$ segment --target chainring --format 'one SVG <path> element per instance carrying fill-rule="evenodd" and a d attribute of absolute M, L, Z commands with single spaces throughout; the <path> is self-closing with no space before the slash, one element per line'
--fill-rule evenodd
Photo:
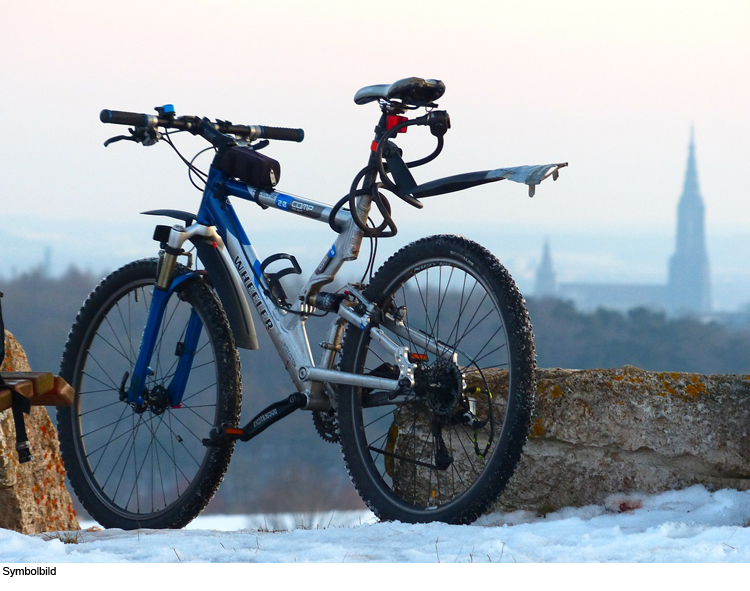
<path fill-rule="evenodd" d="M 313 411 L 312 413 L 314 426 L 319 436 L 325 441 L 329 443 L 337 443 L 340 441 L 337 416 L 335 411 Z"/>

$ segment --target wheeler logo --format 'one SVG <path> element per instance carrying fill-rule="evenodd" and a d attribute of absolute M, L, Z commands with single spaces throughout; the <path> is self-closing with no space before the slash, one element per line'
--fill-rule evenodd
<path fill-rule="evenodd" d="M 262 320 L 267 328 L 270 330 L 275 328 L 274 324 L 267 309 L 266 308 L 261 296 L 254 285 L 252 277 L 248 273 L 239 256 L 235 256 L 234 263 L 245 286 L 251 297 L 252 301 L 259 313 Z"/>
<path fill-rule="evenodd" d="M 437 266 L 441 265 L 442 263 L 438 261 L 434 262 L 430 262 L 421 264 L 415 267 L 411 273 L 411 275 L 413 275 L 424 270 Z"/>

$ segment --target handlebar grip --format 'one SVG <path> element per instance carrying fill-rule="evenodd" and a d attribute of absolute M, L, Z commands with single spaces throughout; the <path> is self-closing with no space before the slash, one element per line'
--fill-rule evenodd
<path fill-rule="evenodd" d="M 153 121 L 155 117 L 140 113 L 116 111 L 105 109 L 100 112 L 100 122 L 107 123 L 125 125 L 131 125 L 137 127 L 148 127 L 153 125 Z"/>
<path fill-rule="evenodd" d="M 302 142 L 304 139 L 304 130 L 297 128 L 287 128 L 264 126 L 259 126 L 261 130 L 260 138 L 275 140 Z"/>

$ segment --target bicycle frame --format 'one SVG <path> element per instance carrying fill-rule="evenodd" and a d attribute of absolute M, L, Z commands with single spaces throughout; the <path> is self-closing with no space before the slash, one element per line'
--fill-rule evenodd
<path fill-rule="evenodd" d="M 332 282 L 344 263 L 357 259 L 365 231 L 355 220 L 367 220 L 374 198 L 367 190 L 357 193 L 353 212 L 273 190 L 268 191 L 234 180 L 212 166 L 209 172 L 198 215 L 160 210 L 144 213 L 172 215 L 186 221 L 188 228 L 176 225 L 169 231 L 137 363 L 126 394 L 121 387 L 121 398 L 137 409 L 145 408 L 143 394 L 158 330 L 168 300 L 181 283 L 194 276 L 195 272 L 173 277 L 176 261 L 186 241 L 193 241 L 222 302 L 239 348 L 258 348 L 249 302 L 253 304 L 299 393 L 305 397 L 305 403 L 297 407 L 309 410 L 331 410 L 331 391 L 324 392 L 325 384 L 343 384 L 389 392 L 390 401 L 413 387 L 415 365 L 410 361 L 408 348 L 397 344 L 378 327 L 371 327 L 371 315 L 379 314 L 378 322 L 400 337 L 440 356 L 453 356 L 458 352 L 422 332 L 410 330 L 399 320 L 378 310 L 360 294 L 356 287 L 348 285 L 347 299 L 325 312 L 338 313 L 339 319 L 331 325 L 319 364 L 315 365 L 305 329 L 305 319 L 317 306 L 314 299 L 324 285 Z M 297 297 L 297 309 L 284 308 L 266 298 L 272 289 L 263 273 L 261 261 L 228 198 L 235 197 L 328 224 L 333 222 L 340 233 Z M 558 171 L 565 163 L 497 169 L 445 177 L 417 187 L 399 153 L 382 154 L 387 138 L 410 124 L 431 125 L 433 118 L 427 116 L 397 124 L 379 138 L 378 149 L 371 152 L 368 166 L 355 179 L 355 185 L 362 180 L 362 187 L 375 187 L 384 156 L 397 180 L 392 189 L 413 205 L 422 207 L 416 198 L 451 192 L 504 179 L 527 184 L 531 196 L 536 185 L 549 176 L 557 178 Z M 400 375 L 395 379 L 341 372 L 333 369 L 343 332 L 348 322 L 366 331 L 391 355 Z M 167 390 L 170 404 L 179 408 L 201 330 L 199 318 L 192 317 L 180 352 L 177 371 Z M 199 244 L 210 239 L 217 254 L 206 255 L 210 260 L 204 260 Z M 387 114 L 384 110 L 378 129 L 386 130 Z M 431 159 L 442 149 L 440 142 L 437 150 L 421 162 Z M 409 188 L 401 190 L 398 183 Z"/>
<path fill-rule="evenodd" d="M 332 207 L 321 203 L 275 191 L 268 192 L 225 177 L 219 170 L 211 168 L 195 223 L 188 226 L 176 225 L 171 228 L 161 264 L 137 361 L 127 394 L 127 402 L 137 408 L 144 405 L 143 390 L 150 371 L 149 365 L 156 342 L 156 337 L 168 300 L 182 283 L 195 277 L 196 271 L 172 277 L 172 271 L 186 241 L 209 238 L 231 275 L 232 285 L 244 313 L 249 315 L 248 301 L 253 304 L 299 393 L 306 395 L 305 410 L 320 410 L 331 408 L 323 391 L 324 383 L 352 385 L 393 392 L 413 383 L 413 368 L 408 359 L 408 349 L 397 345 L 378 329 L 372 329 L 372 335 L 392 353 L 401 373 L 398 380 L 336 371 L 333 367 L 341 336 L 347 322 L 368 330 L 370 307 L 364 315 L 357 314 L 350 305 L 338 306 L 339 319 L 332 324 L 318 367 L 314 363 L 305 328 L 306 312 L 312 311 L 307 302 L 325 285 L 333 281 L 344 262 L 356 260 L 364 233 L 354 224 L 349 211 L 339 210 L 334 221 L 342 230 L 299 294 L 297 313 L 290 312 L 267 300 L 267 282 L 261 271 L 261 261 L 229 201 L 230 196 L 254 202 L 264 208 L 270 207 L 326 223 L 331 219 Z M 189 322 L 176 372 L 167 390 L 171 407 L 179 407 L 201 330 L 201 324 L 194 311 Z M 359 198 L 357 207 L 366 219 L 370 206 L 370 196 L 364 195 Z M 367 302 L 351 287 L 354 299 L 367 306 Z M 248 316 L 249 327 L 254 338 L 252 319 Z M 432 349 L 440 347 L 434 342 Z"/>
<path fill-rule="evenodd" d="M 567 164 L 530 165 L 462 173 L 418 184 L 411 170 L 432 161 L 441 153 L 451 118 L 435 103 L 446 90 L 441 80 L 406 78 L 392 84 L 368 86 L 355 93 L 356 104 L 377 103 L 380 112 L 366 165 L 354 174 L 347 193 L 330 206 L 273 189 L 280 169 L 277 162 L 256 153 L 271 141 L 303 141 L 303 129 L 234 123 L 195 116 L 177 116 L 172 104 L 155 108 L 157 115 L 104 109 L 98 117 L 103 123 L 130 126 L 129 133 L 107 139 L 105 146 L 125 139 L 148 147 L 164 140 L 189 168 L 192 182 L 206 182 L 197 213 L 166 209 L 143 212 L 175 218 L 167 225 L 157 225 L 153 237 L 160 245 L 159 258 L 130 262 L 108 275 L 86 300 L 68 336 L 60 372 L 77 390 L 73 407 L 58 412 L 61 447 L 72 486 L 92 517 L 109 528 L 183 527 L 206 507 L 226 472 L 236 441 L 247 442 L 296 410 L 310 410 L 315 428 L 324 441 L 340 443 L 347 469 L 361 497 L 382 521 L 469 523 L 492 507 L 519 462 L 531 421 L 535 391 L 533 334 L 523 298 L 509 273 L 490 251 L 468 238 L 444 234 L 427 236 L 399 249 L 372 274 L 373 254 L 362 281 L 347 283 L 339 273 L 345 263 L 358 259 L 363 238 L 387 238 L 398 234 L 389 199 L 395 197 L 419 209 L 423 199 L 503 180 L 524 183 L 532 196 L 537 185 Z M 328 224 L 335 236 L 297 294 L 286 293 L 283 277 L 303 273 L 295 258 L 275 245 L 260 258 L 233 207 L 235 198 Z M 259 348 L 255 323 L 262 322 L 294 385 L 240 426 L 242 380 L 238 350 Z M 182 154 L 170 136 L 181 131 L 205 139 L 215 156 L 207 174 Z M 437 142 L 432 152 L 416 160 L 406 160 L 397 138 L 410 127 L 428 129 Z M 307 318 L 327 316 L 326 332 L 318 350 L 308 340 Z"/>

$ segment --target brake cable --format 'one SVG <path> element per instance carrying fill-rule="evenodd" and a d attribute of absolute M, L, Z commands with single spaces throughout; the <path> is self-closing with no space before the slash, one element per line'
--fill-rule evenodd
<path fill-rule="evenodd" d="M 162 134 L 162 139 L 169 145 L 188 168 L 189 180 L 194 187 L 200 191 L 204 190 L 208 175 L 194 165 L 195 160 L 206 151 L 215 150 L 213 146 L 200 150 L 189 162 L 177 148 L 173 142 L 170 136 L 175 133 L 181 133 L 181 131 L 169 132 Z M 202 187 L 198 185 L 192 175 L 194 174 L 199 177 L 200 181 L 202 181 L 204 186 Z"/>

